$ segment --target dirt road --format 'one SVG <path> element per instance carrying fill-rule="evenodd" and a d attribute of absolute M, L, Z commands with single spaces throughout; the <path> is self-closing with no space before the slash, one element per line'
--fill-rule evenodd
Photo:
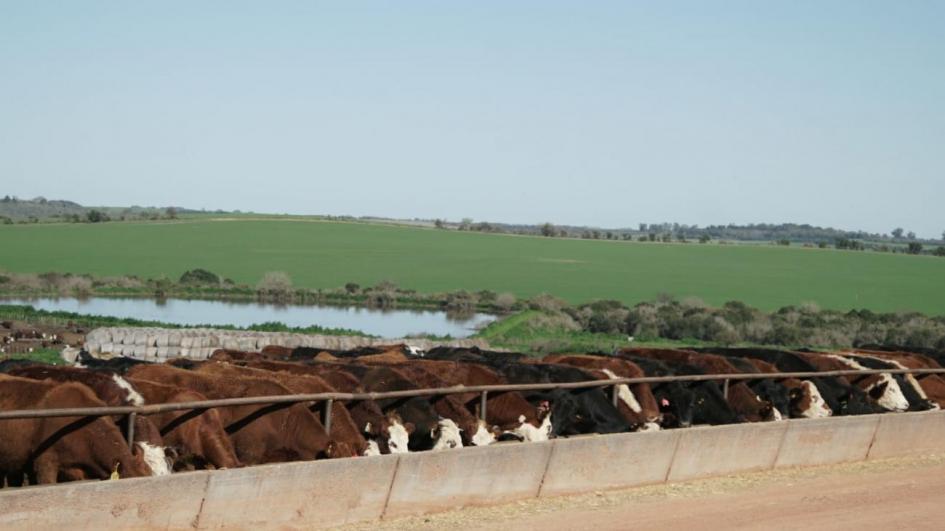
<path fill-rule="evenodd" d="M 555 530 L 590 529 L 596 531 L 624 529 L 853 529 L 860 531 L 875 529 L 945 529 L 945 455 L 941 455 L 812 468 L 789 469 L 569 497 L 528 501 L 497 507 L 464 509 L 447 513 L 354 526 L 348 529 L 398 529 Z"/>

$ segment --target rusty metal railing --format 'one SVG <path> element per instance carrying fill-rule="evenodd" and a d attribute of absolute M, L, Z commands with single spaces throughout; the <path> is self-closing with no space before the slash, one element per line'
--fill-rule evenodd
<path fill-rule="evenodd" d="M 618 385 L 655 384 L 680 382 L 722 381 L 725 397 L 731 381 L 770 379 L 778 380 L 844 376 L 863 376 L 883 374 L 900 375 L 910 374 L 915 376 L 945 374 L 945 368 L 934 369 L 883 369 L 814 371 L 806 372 L 710 374 L 671 376 L 655 376 L 553 383 L 464 386 L 460 385 L 442 388 L 430 388 L 383 392 L 346 393 L 339 392 L 231 398 L 134 406 L 35 409 L 0 411 L 0 420 L 63 417 L 94 417 L 127 415 L 129 419 L 126 436 L 130 445 L 133 441 L 134 431 L 134 419 L 136 415 L 151 415 L 174 411 L 207 409 L 223 407 L 324 402 L 322 420 L 327 432 L 332 427 L 331 408 L 334 401 L 358 401 L 474 393 L 480 395 L 480 417 L 484 422 L 487 418 L 486 406 L 489 393 L 529 391 L 546 391 L 560 389 L 580 389 L 598 387 L 612 387 L 612 402 L 617 403 Z"/>

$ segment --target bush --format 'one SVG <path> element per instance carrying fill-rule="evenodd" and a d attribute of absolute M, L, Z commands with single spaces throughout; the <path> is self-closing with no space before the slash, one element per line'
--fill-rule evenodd
<path fill-rule="evenodd" d="M 498 295 L 497 294 L 494 304 L 499 308 L 504 311 L 509 311 L 513 307 L 514 307 L 517 301 L 515 295 L 508 293 L 502 293 Z"/>
<path fill-rule="evenodd" d="M 546 293 L 542 293 L 533 297 L 527 302 L 530 309 L 544 311 L 548 311 L 552 312 L 561 310 L 567 306 L 567 302 L 563 300 Z"/>
<path fill-rule="evenodd" d="M 356 283 L 351 282 L 347 283 L 346 283 L 344 287 L 346 292 L 349 294 L 357 294 L 360 290 L 360 285 Z"/>
<path fill-rule="evenodd" d="M 207 270 L 198 268 L 183 273 L 179 281 L 181 284 L 200 285 L 217 285 L 221 284 L 221 280 L 219 276 Z"/>
<path fill-rule="evenodd" d="M 110 221 L 109 216 L 103 212 L 93 209 L 86 214 L 86 218 L 88 222 L 92 223 L 105 222 Z"/>
<path fill-rule="evenodd" d="M 284 299 L 288 297 L 292 291 L 292 284 L 290 276 L 286 273 L 281 271 L 272 271 L 264 274 L 257 286 L 257 291 L 262 295 L 280 299 Z"/>

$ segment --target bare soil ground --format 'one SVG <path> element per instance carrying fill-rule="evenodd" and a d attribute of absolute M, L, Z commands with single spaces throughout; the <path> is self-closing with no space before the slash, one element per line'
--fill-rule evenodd
<path fill-rule="evenodd" d="M 440 514 L 347 526 L 348 530 L 427 529 L 526 530 L 591 529 L 598 531 L 625 529 L 854 529 L 861 531 L 876 529 L 945 529 L 945 454 L 819 467 L 785 469 L 575 496 L 525 501 L 502 506 L 464 509 Z"/>

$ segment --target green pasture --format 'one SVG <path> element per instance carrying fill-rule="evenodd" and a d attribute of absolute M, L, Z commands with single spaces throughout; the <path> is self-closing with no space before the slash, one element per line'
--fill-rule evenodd
<path fill-rule="evenodd" d="M 204 268 L 243 283 L 255 284 L 265 271 L 288 271 L 297 287 L 328 288 L 355 282 L 365 286 L 389 279 L 400 286 L 426 292 L 487 289 L 524 296 L 547 292 L 573 302 L 613 298 L 632 304 L 667 292 L 681 297 L 696 296 L 713 305 L 736 299 L 766 310 L 811 301 L 827 309 L 865 308 L 877 311 L 913 310 L 936 315 L 945 314 L 945 259 L 927 256 L 752 245 L 674 244 L 554 239 L 309 220 L 193 220 L 162 222 L 0 226 L 0 269 L 18 272 L 63 272 L 176 278 L 187 269 Z"/>

